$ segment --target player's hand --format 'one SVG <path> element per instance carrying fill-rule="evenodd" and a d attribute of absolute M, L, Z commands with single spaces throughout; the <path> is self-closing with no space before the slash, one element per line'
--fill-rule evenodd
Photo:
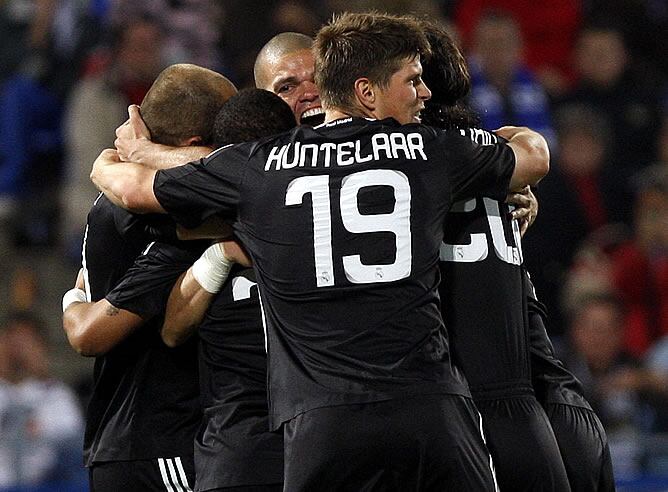
<path fill-rule="evenodd" d="M 515 206 L 515 208 L 511 213 L 513 219 L 517 219 L 520 226 L 520 233 L 523 236 L 527 229 L 532 225 L 536 218 L 538 213 L 538 202 L 530 187 L 527 186 L 518 192 L 512 192 L 508 194 L 506 201 L 508 203 Z"/>
<path fill-rule="evenodd" d="M 123 162 L 120 157 L 118 153 L 115 149 L 104 149 L 99 155 L 94 162 L 93 167 L 100 167 L 108 165 L 111 165 Z"/>
<path fill-rule="evenodd" d="M 225 240 L 217 243 L 225 257 L 234 262 L 246 267 L 252 267 L 252 261 L 240 243 L 235 240 Z"/>
<path fill-rule="evenodd" d="M 141 157 L 144 149 L 152 144 L 150 132 L 142 118 L 140 112 L 140 107 L 136 105 L 130 105 L 128 108 L 129 119 L 116 129 L 116 138 L 114 144 L 122 160 L 126 161 L 141 162 Z"/>

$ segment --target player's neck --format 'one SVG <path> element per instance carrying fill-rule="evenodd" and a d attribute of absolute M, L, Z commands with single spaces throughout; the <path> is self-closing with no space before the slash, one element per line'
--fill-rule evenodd
<path fill-rule="evenodd" d="M 374 118 L 374 115 L 370 114 L 365 114 L 364 112 L 358 111 L 345 110 L 337 108 L 329 108 L 325 110 L 325 124 L 335 120 L 352 117 L 361 117 Z"/>
<path fill-rule="evenodd" d="M 325 123 L 328 123 L 332 121 L 353 116 L 349 112 L 333 108 L 329 109 L 328 107 L 325 112 Z"/>

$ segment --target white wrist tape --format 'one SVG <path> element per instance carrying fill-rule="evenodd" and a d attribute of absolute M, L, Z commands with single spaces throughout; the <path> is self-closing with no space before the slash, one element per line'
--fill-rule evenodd
<path fill-rule="evenodd" d="M 197 261 L 192 265 L 192 273 L 197 282 L 208 292 L 213 294 L 219 292 L 228 276 L 230 270 L 233 264 L 225 255 L 222 247 L 218 244 L 214 244 L 208 247 Z"/>
<path fill-rule="evenodd" d="M 87 302 L 86 294 L 85 291 L 79 288 L 72 288 L 64 294 L 62 301 L 62 305 L 63 313 L 72 303 L 82 303 Z"/>

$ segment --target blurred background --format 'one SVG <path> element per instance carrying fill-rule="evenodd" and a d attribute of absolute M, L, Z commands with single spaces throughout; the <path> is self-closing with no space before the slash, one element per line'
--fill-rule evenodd
<path fill-rule="evenodd" d="M 252 85 L 252 66 L 258 49 L 277 32 L 296 31 L 311 35 L 336 11 L 374 9 L 396 13 L 416 13 L 440 21 L 457 36 L 469 60 L 474 83 L 470 104 L 479 112 L 483 127 L 493 129 L 506 124 L 528 126 L 547 135 L 552 153 L 552 170 L 537 189 L 541 212 L 524 239 L 525 258 L 540 297 L 550 311 L 549 331 L 564 362 L 584 383 L 587 396 L 607 428 L 619 490 L 668 490 L 668 0 L 251 0 L 0 0 L 0 312 L 0 490 L 85 490 L 86 474 L 81 465 L 81 439 L 84 411 L 91 384 L 92 360 L 77 355 L 68 345 L 61 327 L 61 295 L 73 286 L 81 261 L 81 241 L 87 213 L 97 193 L 88 177 L 93 160 L 103 148 L 113 146 L 114 129 L 126 119 L 128 104 L 139 103 L 156 75 L 169 63 L 190 62 L 223 72 L 240 88 Z"/>

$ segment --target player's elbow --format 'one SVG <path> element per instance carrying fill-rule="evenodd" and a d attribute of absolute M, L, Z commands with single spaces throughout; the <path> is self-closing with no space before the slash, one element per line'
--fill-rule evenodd
<path fill-rule="evenodd" d="M 547 142 L 539 133 L 533 132 L 533 133 L 526 143 L 526 150 L 528 159 L 531 161 L 530 171 L 528 174 L 526 184 L 533 185 L 537 184 L 549 171 L 550 165 L 550 154 Z"/>
<path fill-rule="evenodd" d="M 183 330 L 181 330 L 174 326 L 172 326 L 168 320 L 166 320 L 161 330 L 161 337 L 165 345 L 171 348 L 174 348 L 183 344 L 187 340 L 188 336 Z"/>
<path fill-rule="evenodd" d="M 515 143 L 516 164 L 515 171 L 511 180 L 511 189 L 516 190 L 522 188 L 527 185 L 535 185 L 549 172 L 550 162 L 550 154 L 549 149 L 545 140 L 541 135 L 535 132 L 529 131 L 523 135 L 522 142 Z"/>
<path fill-rule="evenodd" d="M 71 347 L 80 355 L 86 357 L 95 357 L 103 354 L 104 353 L 90 334 L 84 327 L 77 327 L 77 329 L 67 331 L 68 340 Z"/>
<path fill-rule="evenodd" d="M 180 345 L 182 342 L 179 338 L 179 337 L 171 333 L 168 333 L 163 330 L 161 334 L 162 339 L 165 345 L 171 348 L 174 348 Z"/>
<path fill-rule="evenodd" d="M 95 328 L 87 321 L 69 313 L 70 309 L 65 312 L 63 316 L 63 327 L 66 333 L 70 346 L 80 355 L 87 357 L 95 357 L 101 355 L 105 352 L 104 347 L 100 347 L 98 337 L 95 336 Z"/>
<path fill-rule="evenodd" d="M 161 333 L 161 337 L 165 345 L 171 348 L 178 346 L 178 344 L 176 338 L 163 330 Z"/>
<path fill-rule="evenodd" d="M 119 197 L 122 203 L 123 208 L 135 213 L 144 213 L 150 211 L 144 195 L 138 187 L 133 186 L 129 186 L 119 192 Z"/>

